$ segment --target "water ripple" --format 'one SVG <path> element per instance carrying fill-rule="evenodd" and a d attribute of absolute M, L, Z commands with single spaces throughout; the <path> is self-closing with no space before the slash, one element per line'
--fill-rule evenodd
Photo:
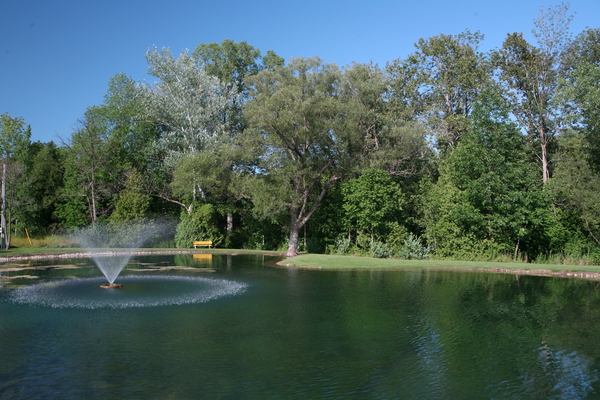
<path fill-rule="evenodd" d="M 245 291 L 248 284 L 222 279 L 176 276 L 148 275 L 150 276 L 130 276 L 119 278 L 119 283 L 124 285 L 122 289 L 103 289 L 98 286 L 107 282 L 102 278 L 63 279 L 12 290 L 8 293 L 8 300 L 15 303 L 56 308 L 82 308 L 86 309 L 109 308 L 127 308 L 163 306 L 202 303 L 229 296 L 239 295 Z"/>

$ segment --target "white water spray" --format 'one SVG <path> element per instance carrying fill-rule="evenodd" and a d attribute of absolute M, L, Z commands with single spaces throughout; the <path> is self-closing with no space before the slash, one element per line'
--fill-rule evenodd
<path fill-rule="evenodd" d="M 116 279 L 134 253 L 144 242 L 157 233 L 160 228 L 159 224 L 152 222 L 145 222 L 143 223 L 136 223 L 97 225 L 83 229 L 76 233 L 76 237 L 81 245 L 89 251 L 93 260 L 106 278 L 109 284 L 113 284 Z"/>

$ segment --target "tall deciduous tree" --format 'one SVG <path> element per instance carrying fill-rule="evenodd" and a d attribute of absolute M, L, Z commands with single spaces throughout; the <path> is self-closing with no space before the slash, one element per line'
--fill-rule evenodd
<path fill-rule="evenodd" d="M 148 117 L 161 128 L 160 138 L 154 142 L 154 157 L 158 158 L 157 168 L 162 171 L 162 180 L 156 184 L 154 194 L 164 199 L 181 205 L 191 212 L 192 197 L 188 200 L 172 198 L 170 187 L 171 175 L 182 156 L 206 151 L 232 139 L 232 135 L 227 126 L 227 113 L 238 97 L 237 93 L 229 90 L 220 82 L 218 78 L 207 73 L 202 64 L 185 51 L 175 59 L 166 47 L 159 52 L 155 47 L 147 52 L 146 57 L 149 64 L 149 73 L 161 80 L 145 88 Z M 192 193 L 201 192 L 203 188 L 196 186 L 191 189 Z"/>
<path fill-rule="evenodd" d="M 571 124 L 571 128 L 582 134 L 586 141 L 584 148 L 589 160 L 596 169 L 600 170 L 600 28 L 586 30 L 578 35 L 567 49 L 563 64 L 564 76 L 560 83 L 561 98 L 563 107 L 561 111 L 566 114 L 567 118 Z"/>
<path fill-rule="evenodd" d="M 414 121 L 406 121 L 402 114 L 398 112 L 395 102 L 389 99 L 390 80 L 376 65 L 355 63 L 344 70 L 345 88 L 344 101 L 353 104 L 358 127 L 364 134 L 364 143 L 368 165 L 375 169 L 382 169 L 393 175 L 401 176 L 407 178 L 419 175 L 422 171 L 430 152 L 426 144 L 425 130 L 422 125 Z"/>
<path fill-rule="evenodd" d="M 545 184 L 550 179 L 550 146 L 557 130 L 556 112 L 553 100 L 557 93 L 557 89 L 561 59 L 568 43 L 568 28 L 571 18 L 567 13 L 569 6 L 564 4 L 560 6 L 541 11 L 539 16 L 535 21 L 536 29 L 534 31 L 539 47 L 534 46 L 526 41 L 522 34 L 517 32 L 508 35 L 499 51 L 495 53 L 494 58 L 497 65 L 500 69 L 500 77 L 508 90 L 513 107 L 513 112 L 522 127 L 527 133 L 531 143 L 539 147 L 535 154 L 541 164 L 542 180 Z"/>
<path fill-rule="evenodd" d="M 232 101 L 236 98 L 238 94 L 231 94 L 224 89 L 218 78 L 208 74 L 203 67 L 185 51 L 174 59 L 169 49 L 164 48 L 160 51 L 154 48 L 145 53 L 149 65 L 148 74 L 157 77 L 160 81 L 151 86 L 146 86 L 146 102 L 149 114 L 157 124 L 162 127 L 162 135 L 157 143 L 172 155 L 176 157 L 182 153 L 200 151 L 212 141 L 219 140 L 226 130 L 224 124 L 225 114 Z"/>
<path fill-rule="evenodd" d="M 101 217 L 108 217 L 113 210 L 120 192 L 124 189 L 127 178 L 132 169 L 143 170 L 154 170 L 146 150 L 154 140 L 157 134 L 157 129 L 144 119 L 143 91 L 132 79 L 123 74 L 119 74 L 110 78 L 103 104 L 88 108 L 77 130 L 73 134 L 70 142 L 65 148 L 65 195 L 59 209 L 59 213 L 69 228 L 96 222 Z"/>
<path fill-rule="evenodd" d="M 399 59 L 387 65 L 387 70 L 391 76 L 390 99 L 400 113 L 409 110 L 406 119 L 417 118 L 425 121 L 437 138 L 438 146 L 443 149 L 457 144 L 461 136 L 469 128 L 469 117 L 475 100 L 480 92 L 491 85 L 491 66 L 485 56 L 477 51 L 483 35 L 478 32 L 473 33 L 466 31 L 458 35 L 440 35 L 425 39 L 421 39 L 415 44 L 417 51 L 404 60 Z"/>
<path fill-rule="evenodd" d="M 248 88 L 245 83 L 247 78 L 258 73 L 264 69 L 271 69 L 284 64 L 284 60 L 270 50 L 263 57 L 259 50 L 245 42 L 236 43 L 228 38 L 219 43 L 202 43 L 197 46 L 191 57 L 199 61 L 208 74 L 219 78 L 222 86 L 225 90 L 233 94 L 233 99 L 229 108 L 226 112 L 226 124 L 232 136 L 243 134 L 247 124 L 242 108 L 248 94 Z M 211 153 L 217 155 L 208 157 L 199 153 L 188 156 L 179 164 L 174 178 L 177 182 L 176 186 L 181 187 L 181 177 L 199 171 L 204 172 L 187 182 L 197 181 L 203 188 L 203 183 L 199 181 L 206 177 L 211 176 L 208 180 L 204 179 L 205 183 L 211 185 L 213 190 L 216 186 L 208 182 L 214 175 L 218 175 L 220 183 L 218 193 L 219 208 L 227 213 L 227 232 L 233 232 L 233 216 L 235 197 L 225 190 L 232 179 L 232 168 L 236 157 L 230 151 L 227 155 L 225 150 L 232 148 L 226 144 L 216 148 Z"/>
<path fill-rule="evenodd" d="M 98 108 L 90 107 L 81 121 L 78 128 L 72 135 L 70 143 L 66 146 L 65 169 L 65 189 L 63 201 L 59 208 L 59 213 L 64 221 L 67 228 L 76 228 L 90 223 L 95 224 L 101 216 L 108 216 L 119 191 L 116 187 L 118 181 L 113 175 L 115 169 L 111 167 L 118 162 L 111 149 L 104 118 L 97 112 Z"/>
<path fill-rule="evenodd" d="M 25 125 L 23 118 L 16 117 L 12 117 L 7 113 L 0 115 L 0 158 L 1 166 L 0 176 L 2 180 L 2 211 L 1 221 L 2 248 L 8 248 L 10 245 L 10 231 L 11 215 L 16 209 L 20 202 L 18 198 L 18 186 L 21 182 L 24 167 L 22 162 L 24 158 L 26 150 L 30 144 L 31 128 Z"/>
<path fill-rule="evenodd" d="M 589 157 L 586 157 L 586 147 L 583 136 L 576 134 L 569 134 L 560 139 L 561 148 L 559 161 L 553 183 L 559 195 L 558 203 L 568 208 L 573 209 L 583 222 L 584 229 L 598 246 L 600 244 L 600 175 L 598 171 L 593 169 L 588 161 Z"/>
<path fill-rule="evenodd" d="M 12 117 L 7 113 L 3 114 L 0 114 L 0 156 L 5 161 L 25 150 L 30 143 L 31 131 L 30 127 L 25 125 L 24 119 L 19 117 Z"/>
<path fill-rule="evenodd" d="M 118 223 L 125 223 L 138 222 L 142 221 L 146 218 L 150 203 L 150 197 L 145 193 L 142 176 L 137 170 L 133 169 L 129 175 L 124 189 L 120 192 L 118 200 L 115 207 L 115 211 L 111 214 L 110 218 L 111 222 Z"/>
<path fill-rule="evenodd" d="M 108 89 L 104 97 L 104 103 L 97 107 L 96 115 L 104 119 L 108 137 L 113 144 L 114 156 L 120 160 L 120 166 L 123 174 L 129 173 L 132 168 L 143 170 L 147 168 L 147 154 L 146 149 L 157 137 L 158 131 L 155 125 L 147 122 L 144 113 L 143 91 L 135 81 L 121 72 L 110 78 L 108 84 Z"/>
<path fill-rule="evenodd" d="M 343 201 L 343 207 L 346 213 L 346 221 L 349 228 L 357 234 L 369 235 L 372 242 L 376 240 L 385 241 L 390 230 L 398 219 L 399 213 L 404 203 L 404 199 L 399 185 L 391 179 L 391 177 L 385 170 L 367 169 L 357 178 L 352 179 L 342 185 Z"/>
<path fill-rule="evenodd" d="M 198 45 L 192 55 L 193 58 L 200 61 L 207 73 L 218 78 L 228 89 L 233 91 L 237 94 L 247 95 L 247 87 L 245 83 L 246 78 L 256 74 L 265 69 L 271 69 L 284 64 L 283 58 L 279 57 L 271 50 L 267 51 L 266 56 L 261 56 L 260 50 L 255 48 L 244 41 L 237 43 L 230 39 L 226 39 L 219 43 L 203 43 Z"/>
<path fill-rule="evenodd" d="M 27 151 L 24 174 L 25 178 L 19 189 L 20 197 L 23 202 L 23 210 L 19 213 L 22 224 L 32 235 L 37 235 L 51 233 L 59 227 L 60 221 L 56 213 L 56 208 L 60 201 L 60 196 L 63 186 L 63 162 L 59 148 L 53 142 L 43 143 L 38 141 L 30 145 Z"/>
<path fill-rule="evenodd" d="M 472 127 L 464 134 L 461 142 L 445 161 L 441 169 L 440 181 L 429 191 L 423 206 L 426 216 L 426 227 L 430 242 L 436 244 L 441 255 L 447 255 L 486 243 L 497 252 L 537 252 L 536 236 L 541 237 L 541 227 L 544 221 L 540 210 L 546 207 L 540 192 L 538 182 L 531 172 L 531 166 L 523 150 L 523 138 L 516 125 L 509 120 L 508 108 L 499 95 L 494 93 L 485 93 L 474 107 Z"/>
<path fill-rule="evenodd" d="M 296 256 L 300 231 L 313 214 L 332 184 L 341 178 L 353 168 L 364 149 L 363 134 L 357 126 L 352 107 L 343 97 L 343 74 L 335 65 L 325 64 L 318 58 L 303 59 L 292 59 L 287 66 L 264 71 L 249 79 L 251 100 L 246 104 L 246 110 L 252 129 L 247 139 L 254 142 L 262 151 L 258 170 L 263 178 L 253 184 L 255 204 L 260 207 L 259 198 L 267 198 L 276 195 L 285 202 L 290 214 L 288 256 Z M 270 206 L 268 201 L 263 203 L 266 207 Z"/>

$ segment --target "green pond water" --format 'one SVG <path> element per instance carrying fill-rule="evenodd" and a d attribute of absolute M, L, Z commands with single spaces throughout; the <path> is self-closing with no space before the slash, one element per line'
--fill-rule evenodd
<path fill-rule="evenodd" d="M 257 255 L 219 255 L 195 257 L 182 255 L 170 256 L 134 257 L 116 281 L 123 289 L 99 289 L 105 281 L 98 269 L 85 259 L 15 264 L 18 270 L 0 273 L 6 276 L 32 275 L 38 277 L 0 280 L 0 399 L 32 399 L 45 398 L 78 399 L 535 399 L 575 399 L 600 398 L 600 288 L 597 282 L 573 279 L 427 270 L 386 270 L 334 271 L 287 269 L 273 266 L 280 258 Z M 170 269 L 174 266 L 192 269 Z"/>

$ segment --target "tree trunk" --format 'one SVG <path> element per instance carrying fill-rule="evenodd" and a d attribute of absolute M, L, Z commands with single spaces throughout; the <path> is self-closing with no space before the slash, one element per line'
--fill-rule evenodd
<path fill-rule="evenodd" d="M 6 164 L 3 164 L 1 191 L 2 202 L 1 209 L 1 220 L 0 224 L 1 240 L 1 249 L 8 249 L 7 237 L 6 220 L 6 189 L 5 191 L 6 183 Z"/>
<path fill-rule="evenodd" d="M 305 188 L 301 188 L 299 182 L 299 178 L 295 180 L 295 192 L 301 195 L 302 200 L 301 205 L 293 204 L 290 207 L 290 235 L 287 256 L 290 257 L 295 257 L 298 253 L 299 237 L 300 231 L 311 217 L 321 202 L 331 185 L 341 177 L 333 175 L 329 178 L 314 201 L 309 210 L 307 210 L 307 202 L 309 195 L 316 180 L 312 184 Z M 321 173 L 327 168 L 323 167 Z M 331 164 L 329 162 L 326 167 Z"/>
<path fill-rule="evenodd" d="M 228 236 L 232 231 L 233 229 L 233 214 L 230 210 L 228 213 L 227 211 L 227 217 L 226 228 Z"/>
<path fill-rule="evenodd" d="M 299 233 L 301 228 L 298 223 L 298 211 L 296 208 L 292 208 L 291 212 L 290 227 L 290 234 L 287 255 L 288 258 L 294 257 L 298 255 Z"/>
<path fill-rule="evenodd" d="M 96 196 L 94 183 L 91 186 L 91 213 L 92 225 L 96 225 L 95 224 L 97 220 L 96 205 L 96 200 L 95 196 Z"/>
<path fill-rule="evenodd" d="M 541 158 L 542 164 L 543 182 L 544 184 L 548 182 L 549 178 L 549 170 L 547 154 L 547 145 L 545 137 L 543 137 L 541 145 Z"/>

